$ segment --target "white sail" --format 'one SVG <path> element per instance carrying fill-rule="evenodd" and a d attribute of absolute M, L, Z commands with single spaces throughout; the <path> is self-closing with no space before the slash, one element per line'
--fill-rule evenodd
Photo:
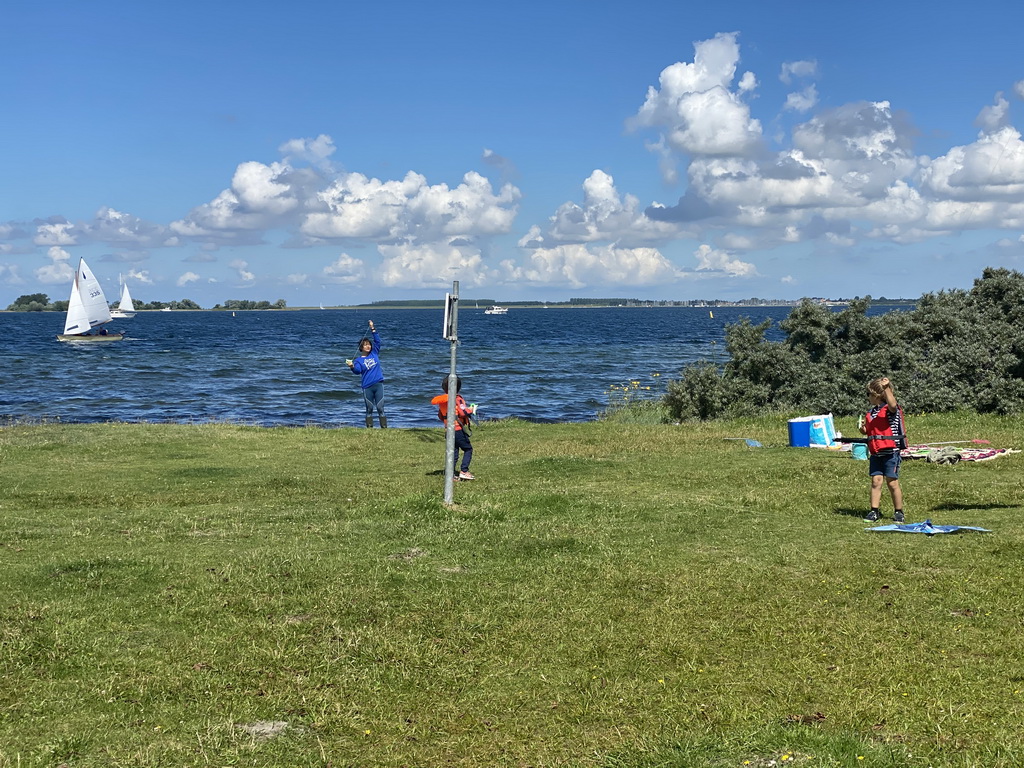
<path fill-rule="evenodd" d="M 65 326 L 64 334 L 82 334 L 111 320 L 111 316 L 107 302 L 99 282 L 82 258 L 73 283 Z"/>
<path fill-rule="evenodd" d="M 130 319 L 134 317 L 136 312 L 129 290 L 127 283 L 119 276 L 119 281 L 122 286 L 120 300 L 118 305 L 115 309 L 111 311 L 111 317 L 118 319 Z"/>
<path fill-rule="evenodd" d="M 76 278 L 73 282 L 69 302 L 64 330 L 64 334 L 80 334 L 88 331 L 90 328 L 87 312 L 81 298 L 77 276 L 76 273 Z"/>
<path fill-rule="evenodd" d="M 136 312 L 129 290 L 128 285 L 125 281 L 123 285 L 120 300 L 118 307 L 119 311 L 124 312 Z"/>

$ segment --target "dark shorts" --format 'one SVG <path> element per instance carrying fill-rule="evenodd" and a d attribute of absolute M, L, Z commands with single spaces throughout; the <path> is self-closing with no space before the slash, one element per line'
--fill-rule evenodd
<path fill-rule="evenodd" d="M 872 455 L 869 458 L 869 475 L 884 475 L 885 477 L 898 479 L 901 461 L 901 457 L 899 451 L 892 451 L 888 453 Z"/>

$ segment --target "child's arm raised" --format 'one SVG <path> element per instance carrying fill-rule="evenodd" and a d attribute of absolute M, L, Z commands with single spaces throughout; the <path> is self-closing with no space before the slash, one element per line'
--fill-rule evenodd
<path fill-rule="evenodd" d="M 890 409 L 895 409 L 898 407 L 896 398 L 889 378 L 882 378 L 879 382 L 883 389 L 883 392 L 886 402 Z"/>

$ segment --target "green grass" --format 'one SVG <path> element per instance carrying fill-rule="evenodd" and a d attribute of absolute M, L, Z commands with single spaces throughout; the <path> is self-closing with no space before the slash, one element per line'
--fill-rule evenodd
<path fill-rule="evenodd" d="M 474 483 L 457 483 L 453 508 L 443 505 L 442 430 L 266 429 L 228 425 L 13 425 L 0 432 L 0 766 L 617 766 L 1018 766 L 1024 764 L 1024 641 L 1019 594 L 1024 575 L 1022 455 L 953 467 L 906 461 L 902 474 L 908 519 L 985 526 L 995 533 L 933 537 L 866 533 L 867 463 L 824 450 L 786 448 L 786 417 L 681 425 L 483 423 L 474 431 Z M 988 439 L 998 447 L 1018 447 L 1024 419 L 961 415 L 911 417 L 913 442 Z M 724 437 L 750 437 L 766 445 L 758 450 Z"/>

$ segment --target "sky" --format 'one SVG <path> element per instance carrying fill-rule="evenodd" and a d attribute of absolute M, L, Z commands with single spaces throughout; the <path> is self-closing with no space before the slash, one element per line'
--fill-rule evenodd
<path fill-rule="evenodd" d="M 461 295 L 501 301 L 613 297 L 663 300 L 880 296 L 895 298 L 971 286 L 986 266 L 1024 270 L 1024 3 L 1006 1 L 812 3 L 553 0 L 502 3 L 309 0 L 285 2 L 9 0 L 0 9 L 0 308 L 31 292 L 66 299 L 78 259 L 86 258 L 113 300 L 121 277 L 140 301 L 192 299 L 207 308 L 230 299 L 285 300 L 291 307 L 439 298 L 458 280 Z"/>

